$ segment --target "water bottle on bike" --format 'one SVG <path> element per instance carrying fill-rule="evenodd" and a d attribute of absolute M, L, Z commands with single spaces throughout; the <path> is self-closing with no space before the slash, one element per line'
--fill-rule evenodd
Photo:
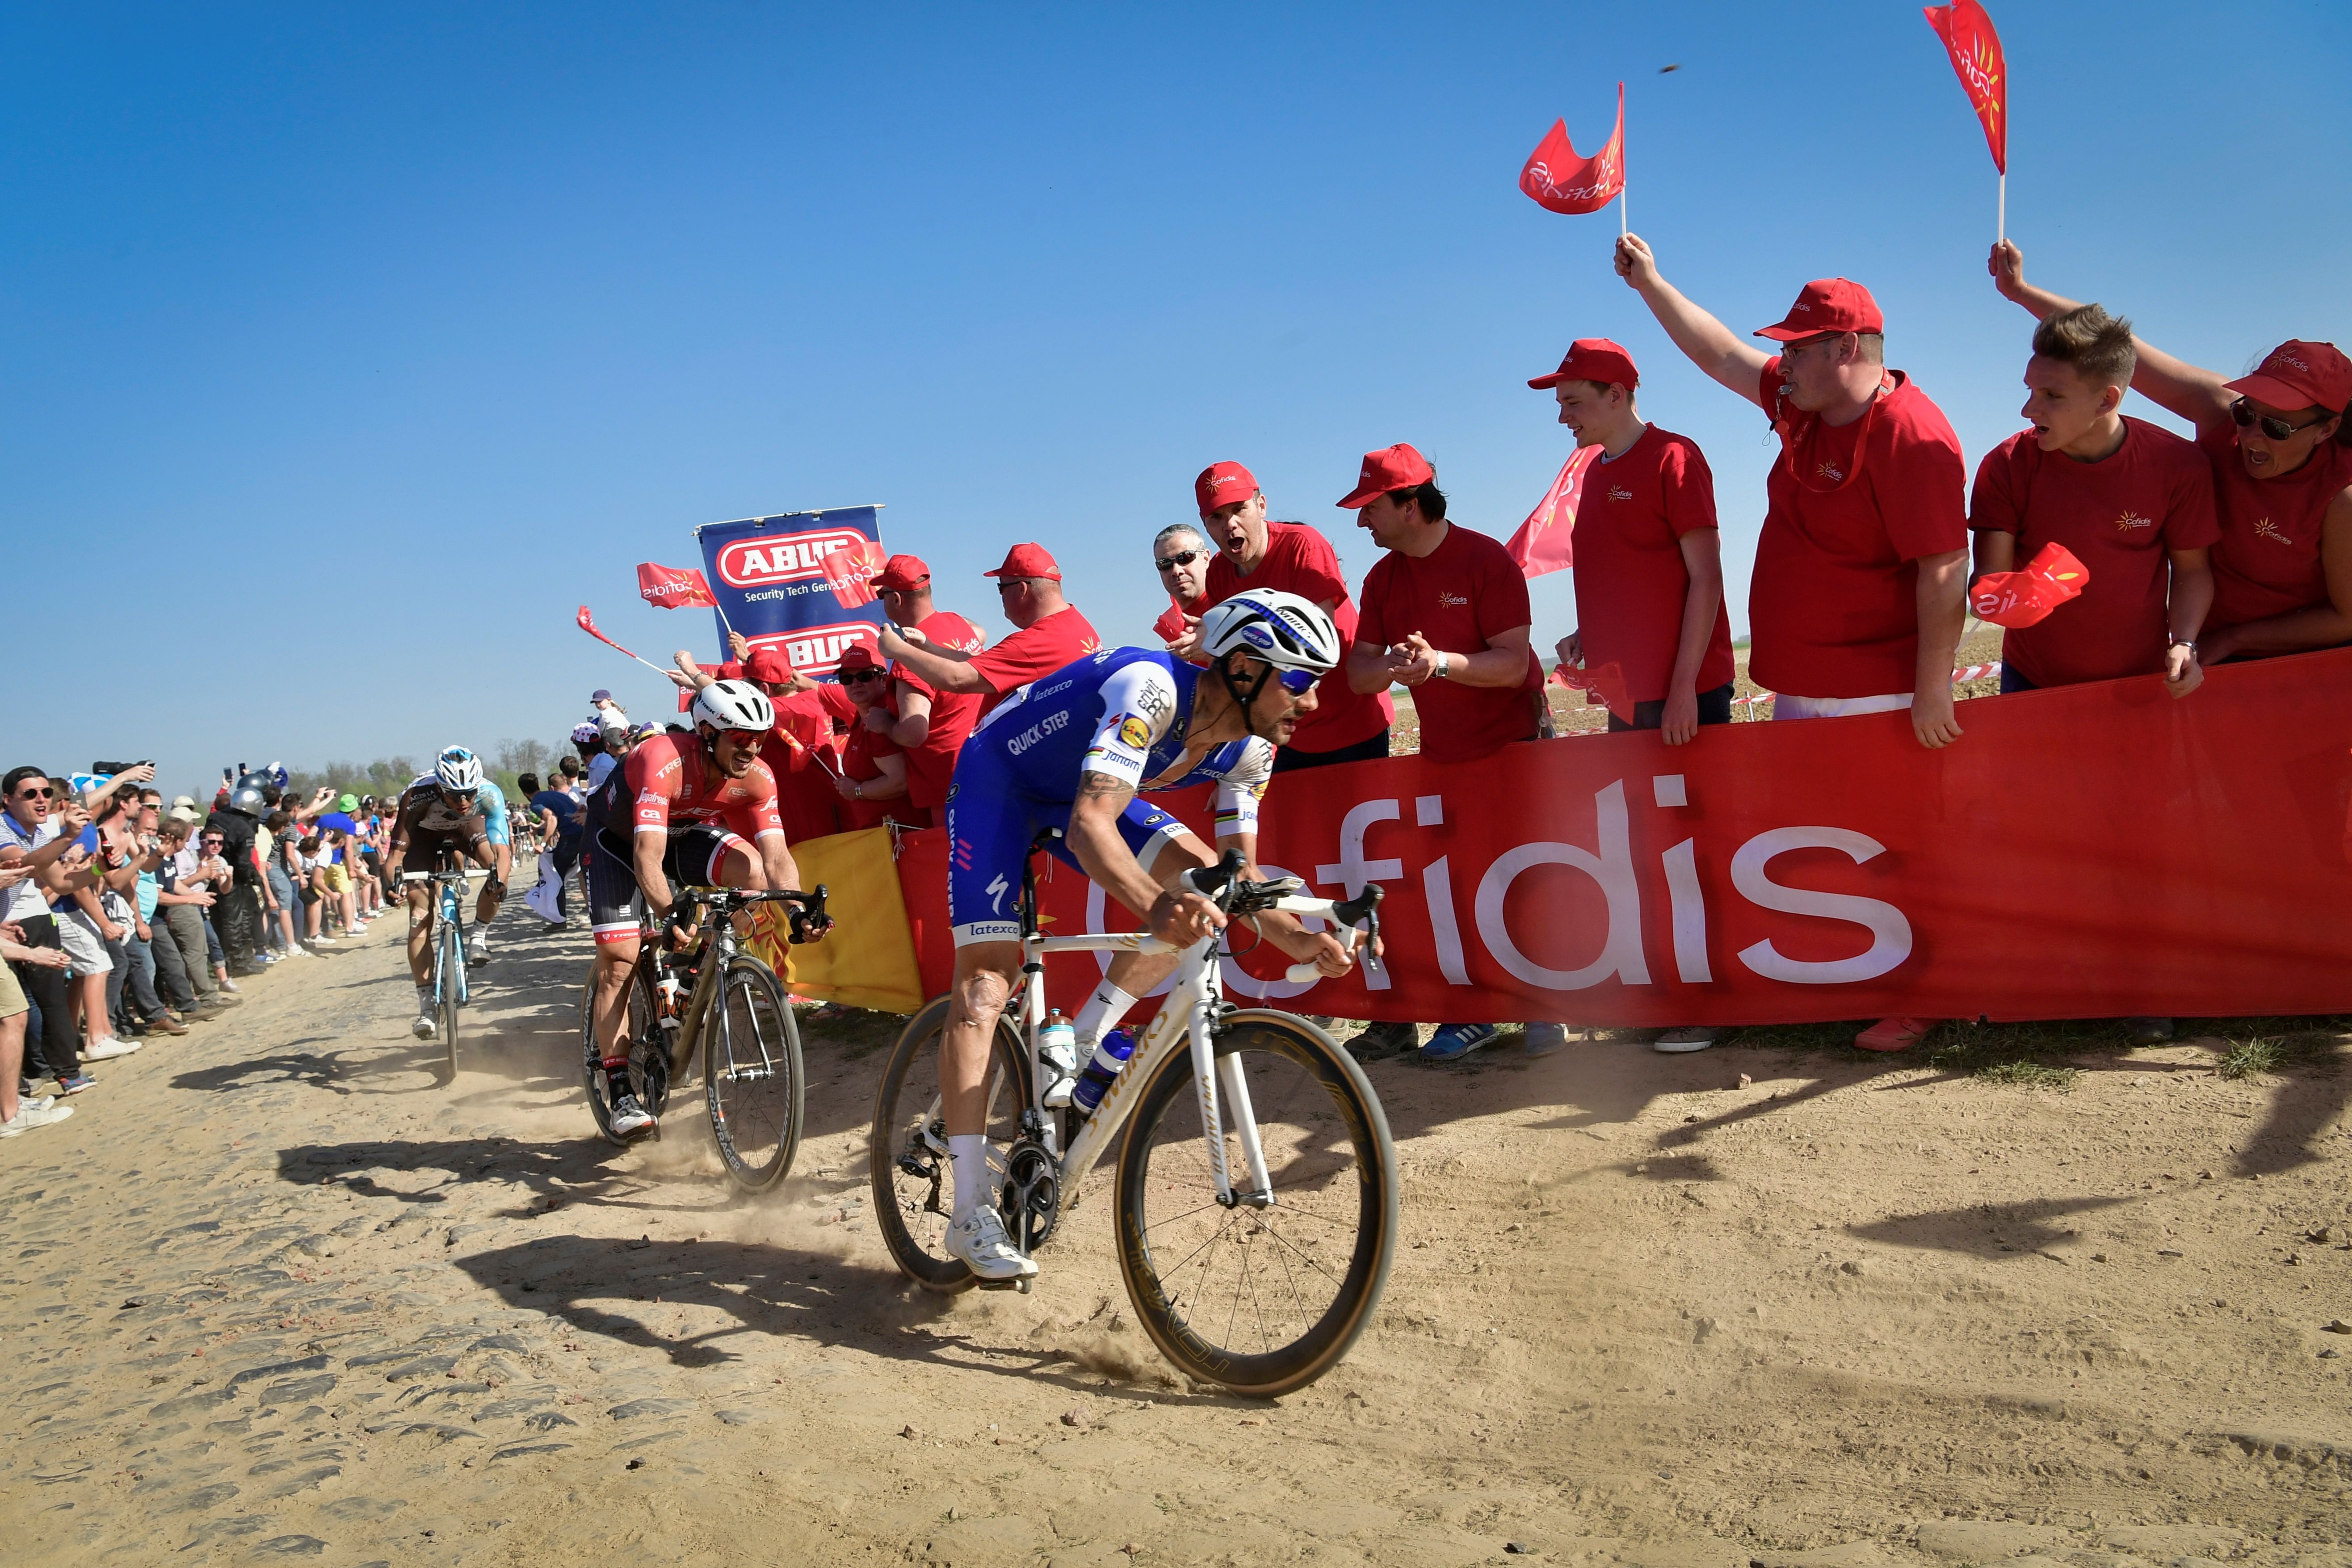
<path fill-rule="evenodd" d="M 1132 1055 L 1134 1042 L 1131 1031 L 1120 1026 L 1105 1036 L 1079 1077 L 1072 1096 L 1072 1103 L 1082 1114 L 1091 1115 L 1099 1104 L 1108 1089 Z"/>

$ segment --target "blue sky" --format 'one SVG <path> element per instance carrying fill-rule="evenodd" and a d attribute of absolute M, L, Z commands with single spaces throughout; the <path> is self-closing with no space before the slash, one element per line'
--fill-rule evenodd
<path fill-rule="evenodd" d="M 1336 509 L 1365 449 L 1407 439 L 1434 461 L 1460 521 L 1507 537 L 1565 455 L 1548 396 L 1524 388 L 1577 335 L 1615 336 L 1643 365 L 1644 414 L 1702 442 L 1717 472 L 1737 625 L 1770 457 L 1760 416 L 1690 370 L 1608 268 L 1615 216 L 1553 216 L 1517 193 L 1517 169 L 1556 114 L 1591 148 L 1626 81 L 1631 216 L 1673 280 L 1741 331 L 1778 319 L 1805 279 L 1839 272 L 1869 284 L 1887 311 L 1889 355 L 1947 409 L 1973 462 L 2014 427 L 2028 321 L 1985 283 L 1995 185 L 1980 134 L 1916 4 L 1436 7 L 899 10 L 735 4 L 672 7 L 13 7 L 0 21 L 0 374 L 11 676 L 0 699 L 10 762 L 157 756 L 175 788 L 236 759 L 308 763 L 562 731 L 599 684 L 650 712 L 665 689 L 572 627 L 578 603 L 640 653 L 716 642 L 707 613 L 652 611 L 634 595 L 635 561 L 693 564 L 692 527 L 745 514 L 882 501 L 886 543 L 929 558 L 947 605 L 1003 633 L 982 571 L 1015 540 L 1045 542 L 1107 640 L 1142 641 L 1160 602 L 1145 554 L 1153 531 L 1191 513 L 1190 477 L 1221 458 L 1250 463 L 1277 514 L 1325 527 L 1357 579 L 1374 553 Z M 2164 347 L 2233 371 L 2286 335 L 2352 341 L 2345 303 L 2352 11 L 2340 5 L 1996 4 L 2012 74 L 2010 221 L 2036 279 L 2128 313 Z M 1534 585 L 1540 643 L 1574 626 L 1566 574 Z"/>

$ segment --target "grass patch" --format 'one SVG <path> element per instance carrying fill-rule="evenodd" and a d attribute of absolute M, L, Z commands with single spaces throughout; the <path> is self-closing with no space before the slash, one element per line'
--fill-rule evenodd
<path fill-rule="evenodd" d="M 1985 1064 L 1969 1069 L 1971 1076 L 1984 1082 L 2058 1092 L 2072 1090 L 2078 1075 L 2076 1068 L 2021 1058 Z"/>
<path fill-rule="evenodd" d="M 2227 1080 L 2242 1080 L 2270 1076 L 2294 1066 L 2335 1066 L 2340 1058 L 2341 1033 L 2339 1029 L 2306 1030 L 2281 1033 L 2234 1030 L 2224 1038 L 2225 1049 L 2217 1066 L 2217 1076 Z M 2247 1022 L 2341 1025 L 2345 1019 L 2320 1020 L 2251 1020 Z"/>

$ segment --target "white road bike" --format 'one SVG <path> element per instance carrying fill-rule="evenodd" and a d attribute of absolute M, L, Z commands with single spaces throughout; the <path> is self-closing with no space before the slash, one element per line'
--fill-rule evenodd
<path fill-rule="evenodd" d="M 996 1029 L 986 1085 L 991 1184 L 1013 1242 L 1026 1255 L 1050 1239 L 1097 1161 L 1118 1139 L 1115 1222 L 1118 1265 L 1138 1320 L 1165 1357 L 1194 1380 L 1267 1397 L 1307 1385 L 1341 1360 L 1370 1321 L 1383 1289 L 1399 1228 L 1400 1175 L 1384 1111 L 1362 1070 L 1344 1049 L 1305 1017 L 1271 1008 L 1238 1008 L 1223 1001 L 1216 934 L 1183 949 L 1169 994 L 1094 1111 L 1047 1109 L 1037 1047 L 1046 1014 L 1043 959 L 1057 952 L 1176 952 L 1147 933 L 1042 934 L 1032 852 L 1020 906 L 1024 974 Z M 939 1049 L 950 1000 L 941 995 L 914 1016 L 897 1043 L 879 1088 L 869 1163 L 880 1230 L 900 1268 L 924 1288 L 949 1293 L 983 1284 L 944 1248 L 953 1186 L 939 1087 Z M 1301 896 L 1299 879 L 1242 881 L 1238 851 L 1188 876 L 1236 921 L 1268 909 L 1333 922 L 1352 952 L 1377 935 L 1378 885 L 1344 902 Z M 1311 978 L 1312 965 L 1293 965 L 1290 979 Z"/>

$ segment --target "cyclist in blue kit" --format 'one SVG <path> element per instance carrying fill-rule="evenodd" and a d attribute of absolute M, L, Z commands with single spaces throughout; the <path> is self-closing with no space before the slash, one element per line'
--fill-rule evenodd
<path fill-rule="evenodd" d="M 985 1281 L 1034 1275 L 1035 1264 L 1013 1247 L 988 1188 L 984 1079 L 996 1024 L 1024 963 L 1017 914 L 1024 868 L 1038 835 L 1051 831 L 1050 851 L 1083 872 L 1172 948 L 1190 947 L 1225 923 L 1212 900 L 1179 887 L 1182 872 L 1216 864 L 1216 857 L 1178 819 L 1135 798 L 1138 794 L 1214 781 L 1217 839 L 1241 849 L 1254 879 L 1258 803 L 1272 775 L 1274 752 L 1316 703 L 1315 681 L 1339 663 L 1343 650 L 1336 626 L 1317 604 L 1286 592 L 1242 593 L 1210 610 L 1200 622 L 1201 668 L 1161 651 L 1107 648 L 1019 689 L 991 713 L 961 749 L 946 804 L 950 852 L 949 912 L 957 955 L 940 1053 L 942 1108 L 954 1173 L 954 1209 L 945 1247 Z M 1327 975 L 1345 974 L 1352 958 L 1334 936 L 1307 932 L 1293 916 L 1258 915 L 1264 937 L 1298 962 L 1313 962 Z M 1176 954 L 1119 954 L 1097 995 L 1133 1002 L 1174 970 Z M 1055 1062 L 1047 1103 L 1066 1103 L 1076 1062 Z M 1081 1038 L 1108 1025 L 1092 1002 Z"/>

